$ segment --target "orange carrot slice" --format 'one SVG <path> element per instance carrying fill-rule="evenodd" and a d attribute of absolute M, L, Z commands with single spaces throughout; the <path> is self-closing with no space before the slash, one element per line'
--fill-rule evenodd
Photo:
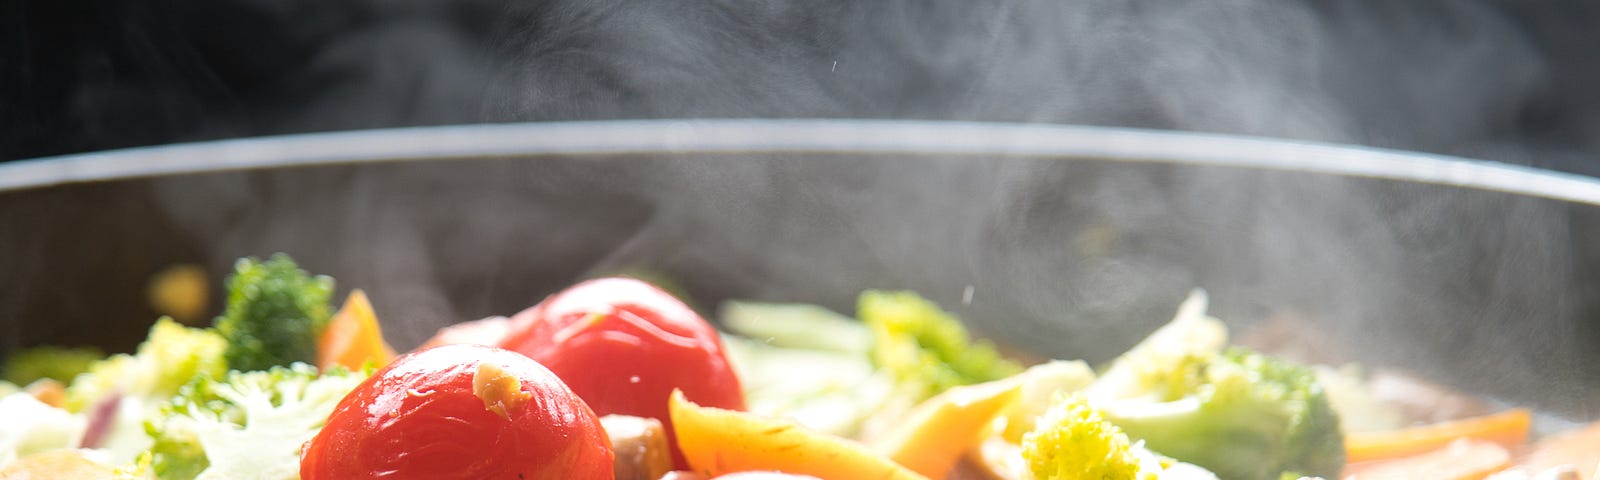
<path fill-rule="evenodd" d="M 1510 466 L 1511 456 L 1505 447 L 1490 441 L 1463 438 L 1452 442 L 1437 450 L 1410 457 L 1349 465 L 1344 471 L 1344 480 L 1405 480 L 1418 479 L 1441 480 L 1481 480 Z"/>
<path fill-rule="evenodd" d="M 1347 434 L 1345 441 L 1347 462 L 1351 464 L 1378 460 L 1407 457 L 1439 449 L 1458 439 L 1465 438 L 1480 440 L 1497 444 L 1508 450 L 1515 450 L 1526 442 L 1531 422 L 1531 412 L 1525 409 L 1514 409 L 1489 415 L 1382 432 L 1361 432 Z"/>
<path fill-rule="evenodd" d="M 369 364 L 380 367 L 390 362 L 396 355 L 394 349 L 384 341 L 377 319 L 370 303 L 363 291 L 358 289 L 351 292 L 344 305 L 334 316 L 320 337 L 317 364 L 319 368 L 326 369 L 336 366 L 343 366 L 352 370 L 363 368 Z"/>
<path fill-rule="evenodd" d="M 812 476 L 827 479 L 928 480 L 923 476 L 871 451 L 867 446 L 847 439 L 809 430 L 788 421 L 737 411 L 699 406 L 685 399 L 681 391 L 675 390 L 669 398 L 670 417 L 677 441 L 692 471 L 707 476 L 716 476 L 745 471 L 771 471 Z"/>
<path fill-rule="evenodd" d="M 980 443 L 985 429 L 1007 407 L 1016 401 L 1020 394 L 1021 382 L 1000 380 L 982 384 L 954 387 L 918 405 L 906 417 L 882 437 L 868 443 L 873 449 L 900 464 L 930 478 L 944 478 L 966 451 Z"/>

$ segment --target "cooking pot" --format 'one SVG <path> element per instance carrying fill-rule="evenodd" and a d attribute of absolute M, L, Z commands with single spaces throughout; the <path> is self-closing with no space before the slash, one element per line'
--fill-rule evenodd
<path fill-rule="evenodd" d="M 856 294 L 867 288 L 916 290 L 958 314 L 979 334 L 1040 355 L 1104 362 L 1165 321 L 1190 288 L 1208 289 L 1215 313 L 1241 334 L 1270 318 L 1299 317 L 1307 337 L 1364 364 L 1398 366 L 1480 394 L 1577 419 L 1590 419 L 1600 402 L 1595 289 L 1600 255 L 1600 183 L 1589 178 L 1466 159 L 1333 145 L 1216 135 L 1073 126 L 836 120 L 704 120 L 511 124 L 361 131 L 206 142 L 46 158 L 0 165 L 0 350 L 43 344 L 91 344 L 114 350 L 131 350 L 156 316 L 143 297 L 149 276 L 173 263 L 201 263 L 218 286 L 235 258 L 288 252 L 309 270 L 337 277 L 341 291 L 359 287 L 370 293 L 392 343 L 411 348 L 442 325 L 492 315 L 508 315 L 585 276 L 641 271 L 671 281 L 693 304 L 709 312 L 725 299 L 812 302 L 851 313 Z"/>

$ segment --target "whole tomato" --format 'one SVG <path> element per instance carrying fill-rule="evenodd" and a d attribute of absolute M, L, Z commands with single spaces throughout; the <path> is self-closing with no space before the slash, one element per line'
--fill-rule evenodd
<path fill-rule="evenodd" d="M 611 444 L 595 413 L 551 372 L 525 356 L 497 348 L 475 345 L 448 345 L 404 355 L 371 376 L 338 403 L 323 429 L 304 446 L 300 470 L 303 480 L 388 479 L 613 479 L 613 454 Z"/>
<path fill-rule="evenodd" d="M 643 281 L 626 278 L 604 278 L 579 283 L 512 317 L 511 332 L 499 346 L 528 355 L 553 371 L 600 415 L 621 414 L 654 418 L 662 421 L 672 443 L 674 464 L 680 468 L 687 466 L 675 445 L 668 410 L 668 397 L 674 389 L 681 389 L 687 398 L 698 404 L 743 411 L 745 404 L 740 382 L 725 355 L 717 331 L 690 308 L 666 292 Z"/>

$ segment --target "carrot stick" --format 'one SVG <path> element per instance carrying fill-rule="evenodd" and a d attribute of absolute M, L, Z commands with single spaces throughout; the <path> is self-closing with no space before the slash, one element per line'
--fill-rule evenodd
<path fill-rule="evenodd" d="M 1345 440 L 1347 463 L 1355 463 L 1412 456 L 1439 449 L 1457 439 L 1468 438 L 1495 443 L 1509 450 L 1516 450 L 1526 442 L 1531 422 L 1531 413 L 1525 409 L 1514 409 L 1489 415 L 1382 432 L 1347 433 Z"/>

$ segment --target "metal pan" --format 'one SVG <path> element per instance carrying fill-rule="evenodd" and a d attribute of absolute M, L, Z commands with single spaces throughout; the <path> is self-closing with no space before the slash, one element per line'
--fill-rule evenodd
<path fill-rule="evenodd" d="M 177 261 L 205 264 L 217 283 L 236 257 L 286 251 L 308 268 L 369 291 L 396 344 L 409 347 L 445 323 L 517 311 L 581 276 L 646 269 L 674 279 L 702 309 L 729 298 L 816 302 L 848 312 L 862 288 L 916 289 L 958 312 L 981 333 L 1041 354 L 1104 361 L 1165 320 L 1190 287 L 1209 289 L 1216 313 L 1242 332 L 1270 316 L 1295 315 L 1336 349 L 1365 364 L 1396 365 L 1475 391 L 1574 417 L 1593 418 L 1600 392 L 1595 306 L 1600 184 L 1589 178 L 1452 157 L 1244 137 L 1070 126 L 843 120 L 702 120 L 516 124 L 365 131 L 222 141 L 29 160 L 0 166 L 0 349 L 48 343 L 131 348 L 154 317 L 141 292 L 150 274 Z"/>

